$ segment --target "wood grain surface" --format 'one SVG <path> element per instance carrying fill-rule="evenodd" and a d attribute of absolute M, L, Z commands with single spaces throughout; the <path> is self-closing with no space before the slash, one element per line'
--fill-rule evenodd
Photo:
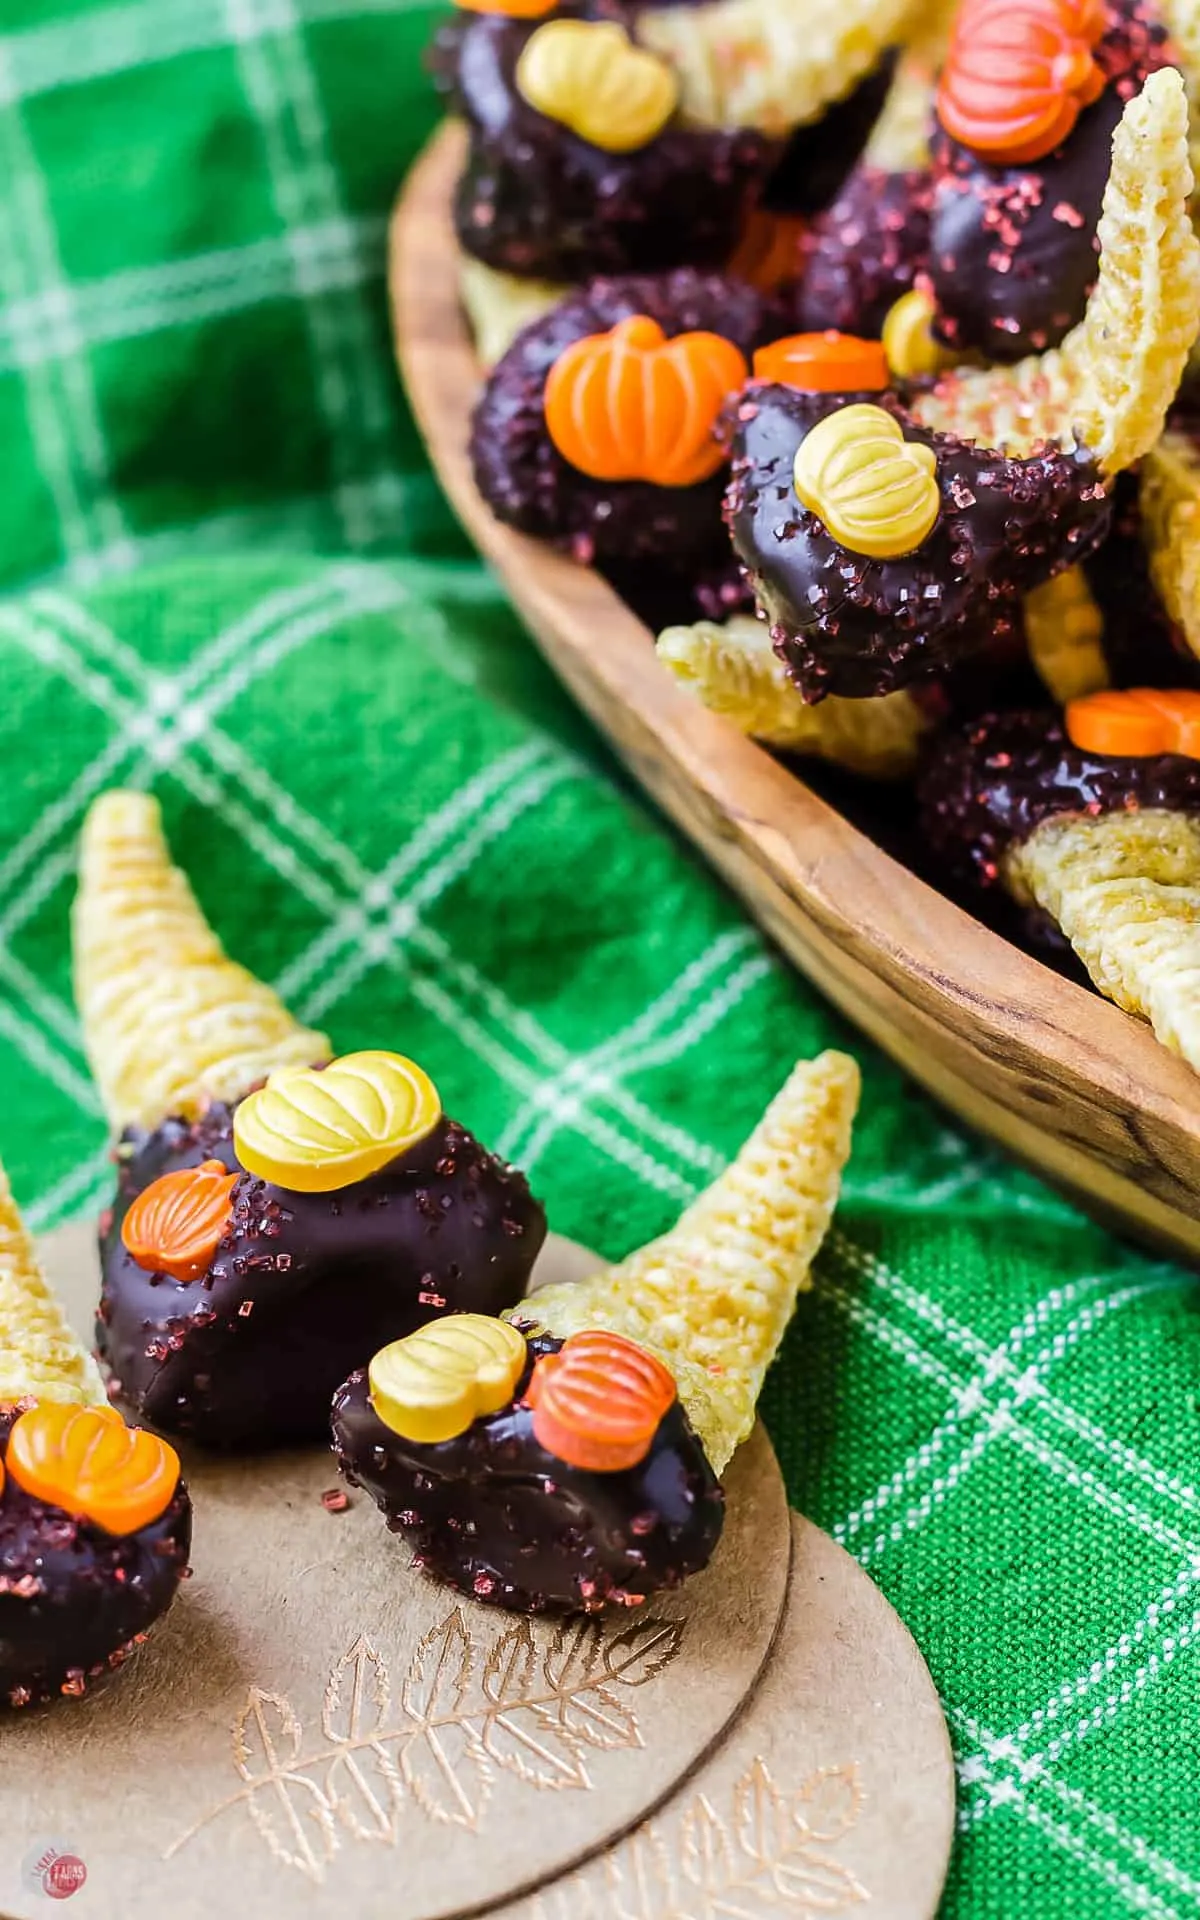
<path fill-rule="evenodd" d="M 704 852 L 790 959 L 840 1010 L 963 1120 L 987 1134 L 1111 1225 L 1196 1263 L 1200 1261 L 1200 1081 L 1135 1020 L 1012 947 L 899 865 L 767 754 L 690 696 L 657 661 L 647 629 L 598 576 L 497 523 L 475 489 L 466 447 L 479 370 L 457 297 L 457 251 L 449 211 L 463 149 L 461 130 L 450 124 L 435 138 L 406 184 L 390 230 L 390 282 L 397 356 L 407 390 L 444 487 L 480 550 L 498 571 L 550 663 L 650 794 Z"/>

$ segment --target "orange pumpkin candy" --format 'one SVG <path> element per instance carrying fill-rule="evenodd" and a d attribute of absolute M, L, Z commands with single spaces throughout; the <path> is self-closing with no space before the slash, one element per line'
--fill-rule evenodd
<path fill-rule="evenodd" d="M 116 1537 L 133 1534 L 162 1516 L 174 1496 L 180 1477 L 180 1460 L 172 1447 L 146 1430 L 128 1428 L 114 1409 L 42 1402 L 22 1413 L 11 1430 L 6 1463 L 12 1480 L 33 1497 L 89 1521 Z"/>
<path fill-rule="evenodd" d="M 1069 740 L 1082 751 L 1108 757 L 1149 757 L 1171 754 L 1200 760 L 1200 692 L 1193 690 L 1130 689 L 1121 691 L 1104 690 L 1069 702 L 1064 713 Z"/>
<path fill-rule="evenodd" d="M 206 1274 L 232 1214 L 232 1191 L 241 1176 L 237 1171 L 230 1173 L 220 1161 L 210 1159 L 197 1166 L 167 1174 L 152 1182 L 134 1201 L 124 1219 L 121 1231 L 123 1243 L 137 1264 L 147 1271 L 165 1273 L 184 1283 L 196 1281 Z"/>
<path fill-rule="evenodd" d="M 1100 97 L 1107 80 L 1092 51 L 1106 30 L 1104 0 L 967 0 L 959 15 L 949 54 L 938 85 L 937 110 L 942 126 L 956 140 L 994 165 L 1027 164 L 1047 155 L 1071 134 L 1081 111 Z"/>
<path fill-rule="evenodd" d="M 558 1353 L 543 1356 L 537 1361 L 526 1392 L 526 1401 L 534 1409 L 533 1432 L 540 1445 L 567 1464 L 586 1471 L 613 1472 L 628 1470 L 645 1458 L 661 1420 L 676 1399 L 676 1383 L 665 1365 L 642 1347 L 615 1333 L 598 1329 L 570 1336 Z"/>
<path fill-rule="evenodd" d="M 697 331 L 668 340 L 661 326 L 649 317 L 633 316 L 606 333 L 586 337 L 566 349 L 550 371 L 545 394 L 545 417 L 551 441 L 565 460 L 580 472 L 600 482 L 646 482 L 662 488 L 690 487 L 711 477 L 724 463 L 726 457 L 713 435 L 724 402 L 745 384 L 750 369 L 738 347 L 716 334 Z"/>

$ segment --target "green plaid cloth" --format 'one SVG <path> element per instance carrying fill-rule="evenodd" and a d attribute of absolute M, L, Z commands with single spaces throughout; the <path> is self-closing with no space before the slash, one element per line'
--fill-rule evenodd
<path fill-rule="evenodd" d="M 108 1190 L 103 1127 L 71 1004 L 66 925 L 79 823 L 92 796 L 114 782 L 155 786 L 175 843 L 228 946 L 345 1048 L 390 1040 L 425 1061 L 454 1111 L 529 1170 L 559 1229 L 614 1255 L 656 1231 L 724 1163 L 796 1057 L 833 1041 L 854 1047 L 867 1073 L 863 1120 L 836 1231 L 768 1389 L 766 1411 L 794 1499 L 858 1556 L 913 1628 L 942 1691 L 960 1762 L 960 1834 L 946 1910 L 954 1916 L 1200 1916 L 1195 1742 L 1200 1678 L 1200 1322 L 1188 1276 L 1130 1253 L 952 1126 L 773 959 L 737 907 L 621 783 L 464 547 L 425 469 L 391 369 L 381 283 L 390 192 L 434 118 L 417 57 L 435 9 L 382 0 L 0 0 L 0 562 L 10 595 L 0 616 L 0 1148 L 35 1228 L 97 1208 Z"/>

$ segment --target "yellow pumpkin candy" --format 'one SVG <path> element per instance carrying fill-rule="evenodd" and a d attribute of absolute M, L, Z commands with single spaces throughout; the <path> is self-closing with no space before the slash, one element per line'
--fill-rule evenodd
<path fill-rule="evenodd" d="M 622 25 L 566 19 L 551 21 L 536 30 L 524 48 L 516 70 L 516 88 L 527 104 L 597 148 L 614 153 L 635 152 L 652 142 L 672 118 L 678 103 L 678 83 L 673 69 L 657 56 L 634 45 Z"/>
<path fill-rule="evenodd" d="M 476 1419 L 504 1408 L 512 1398 L 527 1361 L 526 1339 L 509 1323 L 468 1312 L 439 1319 L 380 1350 L 370 1364 L 368 1376 L 371 1403 L 380 1420 L 401 1437 L 421 1444 L 437 1444 L 466 1431 Z"/>
<path fill-rule="evenodd" d="M 801 502 L 819 517 L 835 540 L 851 552 L 875 559 L 890 559 L 913 552 L 927 538 L 938 518 L 941 506 L 934 451 L 924 444 L 905 441 L 900 423 L 883 409 L 869 404 L 854 404 L 826 417 L 811 430 L 796 453 L 794 487 Z"/>
<path fill-rule="evenodd" d="M 240 1163 L 249 1173 L 295 1192 L 327 1192 L 340 1190 L 372 1175 L 433 1130 L 442 1114 L 437 1089 L 417 1065 L 399 1054 L 370 1050 L 345 1056 L 325 1068 L 287 1068 L 272 1074 L 264 1086 L 241 1103 L 234 1117 L 234 1145 Z"/>
<path fill-rule="evenodd" d="M 941 345 L 934 336 L 931 326 L 937 309 L 928 295 L 914 288 L 899 298 L 890 309 L 883 323 L 882 343 L 890 373 L 897 379 L 917 379 L 940 373 L 955 363 L 956 356 Z"/>

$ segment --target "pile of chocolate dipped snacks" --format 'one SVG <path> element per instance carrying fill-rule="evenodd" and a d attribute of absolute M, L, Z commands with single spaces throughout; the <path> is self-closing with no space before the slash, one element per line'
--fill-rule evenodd
<path fill-rule="evenodd" d="M 697 698 L 813 778 L 915 869 L 996 929 L 1095 986 L 1200 1070 L 1200 264 L 1189 99 L 1200 100 L 1200 13 L 1182 0 L 843 0 L 665 0 L 641 7 L 623 0 L 463 0 L 432 54 L 436 76 L 465 130 L 466 159 L 455 200 L 462 297 L 485 373 L 470 442 L 477 488 L 497 518 L 599 570 L 654 631 L 661 662 Z M 872 812 L 868 782 L 890 782 L 886 803 Z"/>
<path fill-rule="evenodd" d="M 77 999 L 89 1060 L 114 1133 L 114 1202 L 102 1217 L 94 1357 L 68 1328 L 0 1174 L 0 1700 L 17 1707 L 73 1694 L 121 1663 L 170 1604 L 187 1569 L 192 1513 L 177 1450 L 333 1446 L 346 1480 L 367 1489 L 408 1550 L 396 1552 L 397 1575 L 414 1565 L 476 1599 L 530 1612 L 635 1607 L 708 1565 L 723 1531 L 722 1474 L 753 1426 L 758 1394 L 833 1214 L 859 1094 L 855 1063 L 835 1053 L 797 1065 L 736 1161 L 664 1237 L 587 1280 L 526 1295 L 547 1222 L 526 1181 L 444 1112 L 438 1090 L 416 1062 L 387 1047 L 335 1057 L 330 1039 L 295 1022 L 273 991 L 227 957 L 166 845 L 157 803 L 142 793 L 108 792 L 94 804 L 85 826 L 73 931 Z"/>
<path fill-rule="evenodd" d="M 1200 428 L 1190 416 L 1200 299 L 1188 98 L 1200 85 L 1200 19 L 1175 0 L 565 0 L 462 0 L 430 56 L 467 151 L 456 199 L 462 293 L 486 371 L 471 438 L 477 485 L 498 518 L 601 570 L 657 633 L 660 661 L 701 700 L 779 753 L 827 763 L 826 777 L 909 788 L 920 856 L 942 885 L 1059 961 L 1072 950 L 1095 984 L 1200 1069 Z M 722 1537 L 724 1477 L 832 1217 L 859 1095 L 854 1063 L 833 1053 L 795 1067 L 734 1163 L 661 1239 L 579 1283 L 529 1290 L 547 1221 L 527 1182 L 442 1109 L 442 1094 L 394 1034 L 350 1055 L 292 1018 L 275 993 L 228 957 L 167 848 L 156 804 L 142 793 L 100 796 L 85 825 L 74 927 L 76 993 L 86 1048 L 112 1132 L 116 1177 L 101 1229 L 95 1355 L 71 1333 L 0 1176 L 0 1699 L 17 1707 L 82 1692 L 138 1646 L 186 1576 L 193 1518 L 179 1453 L 328 1444 L 399 1540 L 395 1559 L 481 1601 L 529 1612 L 634 1608 L 706 1567 Z"/>

